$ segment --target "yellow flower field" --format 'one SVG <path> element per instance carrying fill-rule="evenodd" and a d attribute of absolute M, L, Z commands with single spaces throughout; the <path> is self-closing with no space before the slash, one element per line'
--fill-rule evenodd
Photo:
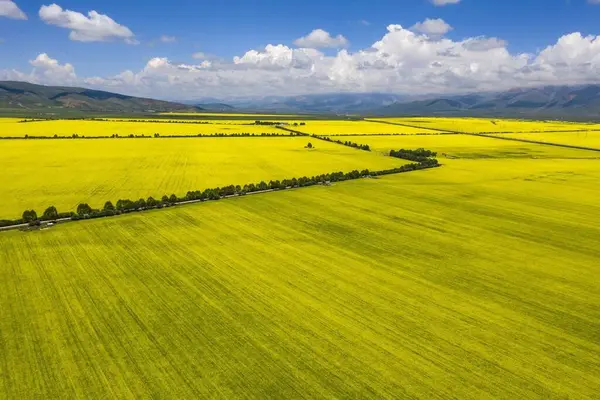
<path fill-rule="evenodd" d="M 600 149 L 600 132 L 594 131 L 586 131 L 584 132 L 573 132 L 561 133 L 557 132 L 545 133 L 528 133 L 506 134 L 498 135 L 496 136 L 521 139 L 545 142 L 578 146 L 594 148 Z"/>
<path fill-rule="evenodd" d="M 599 341 L 600 275 L 599 223 L 600 163 L 593 159 L 492 159 L 461 159 L 436 169 L 192 205 L 65 224 L 37 232 L 0 232 L 0 331 L 2 335 L 0 365 L 11 366 L 0 373 L 0 398 L 222 398 L 485 399 L 595 399 L 600 389 Z M 133 185 L 137 173 L 165 178 L 170 165 L 151 150 L 146 160 L 135 156 L 122 186 Z M 247 157 L 231 174 L 255 167 Z M 181 170 L 175 151 L 167 158 Z M 74 168 L 63 173 L 85 180 Z M 124 173 L 106 164 L 106 173 Z M 128 157 L 128 152 L 116 152 L 115 156 Z M 250 153 L 265 151 L 249 146 Z"/>
<path fill-rule="evenodd" d="M 108 200 L 115 202 L 121 198 L 135 200 L 152 196 L 172 195 L 184 196 L 187 191 L 236 184 L 257 183 L 262 180 L 281 179 L 366 168 L 376 170 L 387 169 L 403 165 L 404 161 L 317 140 L 302 137 L 276 137 L 272 138 L 204 138 L 126 139 L 0 140 L 0 167 L 3 183 L 0 187 L 0 196 L 3 200 L 0 219 L 16 219 L 26 209 L 35 209 L 41 214 L 46 207 L 53 205 L 63 212 L 74 210 L 79 203 L 86 202 L 99 209 Z M 312 151 L 304 148 L 310 140 L 315 147 Z"/>
<path fill-rule="evenodd" d="M 600 130 L 600 124 L 556 121 L 540 121 L 520 120 L 498 119 L 472 118 L 448 118 L 426 117 L 420 117 L 418 118 L 383 118 L 377 120 L 410 125 L 426 128 L 433 128 L 451 131 L 475 133 L 498 132 L 529 132 L 542 131 L 546 132 L 551 131 L 588 130 Z"/>
<path fill-rule="evenodd" d="M 332 120 L 328 121 L 304 121 L 306 125 L 290 128 L 308 134 L 314 134 L 327 136 L 342 135 L 361 135 L 392 134 L 403 135 L 426 134 L 440 134 L 438 132 L 423 128 L 414 128 L 367 121 L 345 121 Z"/>
<path fill-rule="evenodd" d="M 600 160 L 600 152 L 587 151 L 526 143 L 515 141 L 502 140 L 491 137 L 455 134 L 447 135 L 401 136 L 348 136 L 343 139 L 362 144 L 368 144 L 372 151 L 386 156 L 391 150 L 424 148 L 438 152 L 438 159 L 443 163 L 451 162 L 455 159 L 495 159 L 502 158 L 511 159 L 526 158 L 589 159 Z M 506 163 L 507 168 L 511 165 Z"/>
<path fill-rule="evenodd" d="M 19 123 L 20 120 L 13 120 L 9 122 L 0 123 L 0 137 L 49 136 L 70 136 L 74 134 L 81 136 L 109 136 L 116 134 L 123 136 L 127 136 L 131 134 L 151 136 L 157 133 L 164 135 L 188 135 L 233 134 L 248 133 L 258 135 L 265 133 L 285 134 L 286 133 L 271 126 L 262 126 L 242 124 L 237 120 L 235 125 L 232 120 L 224 123 L 196 124 L 190 123 L 166 123 L 113 121 L 65 120 L 42 121 Z"/>

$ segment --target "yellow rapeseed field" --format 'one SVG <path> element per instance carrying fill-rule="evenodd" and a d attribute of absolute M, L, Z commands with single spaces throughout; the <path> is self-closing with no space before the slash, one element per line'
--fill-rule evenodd
<path fill-rule="evenodd" d="M 585 131 L 583 132 L 569 132 L 563 133 L 559 132 L 543 133 L 525 133 L 507 134 L 495 135 L 501 137 L 514 138 L 544 142 L 578 146 L 600 149 L 600 132 L 596 131 Z"/>
<path fill-rule="evenodd" d="M 420 117 L 418 118 L 389 118 L 377 119 L 383 121 L 411 125 L 426 128 L 434 128 L 459 132 L 481 133 L 492 132 L 523 132 L 585 130 L 600 130 L 600 124 L 591 124 L 574 122 L 552 121 L 539 121 L 477 118 L 448 118 L 426 117 Z"/>
<path fill-rule="evenodd" d="M 156 133 L 163 135 L 190 135 L 233 134 L 248 133 L 258 135 L 262 133 L 271 133 L 282 134 L 283 132 L 271 126 L 260 126 L 240 123 L 240 121 L 228 121 L 224 123 L 195 124 L 191 123 L 169 123 L 113 121 L 64 120 L 41 121 L 22 123 L 13 121 L 0 124 L 0 137 L 49 136 L 71 136 L 75 134 L 82 136 L 109 136 L 116 134 L 121 136 L 136 135 L 152 136 Z"/>
<path fill-rule="evenodd" d="M 261 118 L 261 119 L 267 117 L 275 120 L 279 117 L 297 117 L 298 119 L 302 119 L 302 116 L 297 114 L 271 114 L 261 113 L 257 114 L 251 113 L 222 113 L 200 112 L 167 112 L 165 113 L 160 113 L 160 115 L 179 116 L 192 116 L 201 118 L 202 116 L 211 117 L 234 117 Z"/>
<path fill-rule="evenodd" d="M 0 232 L 0 367 L 0 398 L 15 399 L 109 398 L 404 399 L 597 399 L 600 392 L 600 280 L 600 223 L 600 161 L 579 159 L 489 158 L 456 159 L 441 168 L 259 195 L 66 224 L 35 232 Z M 136 157 L 130 168 L 152 166 L 159 159 L 154 152 L 145 160 Z M 237 173 L 264 161 L 247 159 Z M 502 140 L 466 137 L 493 146 Z M 77 168 L 63 172 L 79 178 Z M 291 158 L 288 168 L 299 170 Z M 418 147 L 431 144 L 412 142 Z"/>
<path fill-rule="evenodd" d="M 414 128 L 367 121 L 343 121 L 332 120 L 328 121 L 305 121 L 305 126 L 293 127 L 291 128 L 304 133 L 330 136 L 337 135 L 360 135 L 393 134 L 402 135 L 425 134 L 438 134 L 438 132 L 423 128 Z"/>
<path fill-rule="evenodd" d="M 451 162 L 456 159 L 517 159 L 521 158 L 560 159 L 587 159 L 600 160 L 600 152 L 587 151 L 526 143 L 516 141 L 502 140 L 491 137 L 456 134 L 447 135 L 405 136 L 348 136 L 343 139 L 364 144 L 368 144 L 374 152 L 385 155 L 391 150 L 424 148 L 438 152 L 438 159 L 443 163 Z M 507 169 L 513 164 L 505 164 Z"/>
<path fill-rule="evenodd" d="M 0 193 L 3 203 L 0 213 L 0 219 L 16 219 L 26 209 L 34 209 L 41 214 L 47 206 L 55 205 L 61 212 L 72 211 L 83 201 L 98 209 L 108 200 L 115 202 L 121 198 L 134 200 L 173 194 L 184 196 L 187 191 L 237 184 L 257 183 L 262 180 L 281 179 L 366 168 L 374 170 L 388 169 L 402 165 L 404 161 L 322 141 L 301 137 L 274 137 L 270 138 L 172 138 L 120 139 L 0 140 L 0 170 L 2 174 Z M 310 140 L 316 148 L 311 150 L 304 148 Z"/>

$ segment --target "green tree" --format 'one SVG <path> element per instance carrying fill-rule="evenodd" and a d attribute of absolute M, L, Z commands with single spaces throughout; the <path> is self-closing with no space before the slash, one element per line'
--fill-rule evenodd
<path fill-rule="evenodd" d="M 56 208 L 57 207 L 51 206 L 44 211 L 43 216 L 42 218 L 45 220 L 53 220 L 58 218 L 58 212 Z"/>
<path fill-rule="evenodd" d="M 115 211 L 115 207 L 111 201 L 107 201 L 104 206 L 103 209 L 105 211 Z"/>
<path fill-rule="evenodd" d="M 147 206 L 150 207 L 156 207 L 158 205 L 158 201 L 156 200 L 152 197 L 148 197 L 148 199 L 146 201 Z"/>
<path fill-rule="evenodd" d="M 23 221 L 27 223 L 36 221 L 37 220 L 38 220 L 37 214 L 35 210 L 25 210 L 22 216 Z"/>
<path fill-rule="evenodd" d="M 92 213 L 92 208 L 86 203 L 82 203 L 78 205 L 77 210 L 77 214 L 81 216 L 88 214 L 88 215 Z"/>
<path fill-rule="evenodd" d="M 177 196 L 174 194 L 173 194 L 169 197 L 168 201 L 173 204 L 177 202 L 178 200 Z"/>

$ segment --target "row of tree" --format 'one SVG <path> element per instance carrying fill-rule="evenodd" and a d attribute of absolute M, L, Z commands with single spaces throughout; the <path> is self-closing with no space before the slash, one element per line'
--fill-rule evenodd
<path fill-rule="evenodd" d="M 0 140 L 4 140 L 27 139 L 31 140 L 56 139 L 106 139 L 110 138 L 117 139 L 140 138 L 193 138 L 236 137 L 280 137 L 299 136 L 293 133 L 287 134 L 266 132 L 260 133 L 249 133 L 244 132 L 240 133 L 220 133 L 185 135 L 161 135 L 159 132 L 152 135 L 147 135 L 143 134 L 139 135 L 132 134 L 126 135 L 113 134 L 109 136 L 81 136 L 78 134 L 73 134 L 69 136 L 60 136 L 56 134 L 52 136 L 32 136 L 27 134 L 23 137 L 0 137 Z"/>
<path fill-rule="evenodd" d="M 159 200 L 152 197 L 135 201 L 128 199 L 120 199 L 114 204 L 110 201 L 106 202 L 102 209 L 95 209 L 86 203 L 82 203 L 77 206 L 76 212 L 64 213 L 59 213 L 54 206 L 48 207 L 40 217 L 35 210 L 26 210 L 20 220 L 0 220 L 0 227 L 16 225 L 27 223 L 31 225 L 39 225 L 45 221 L 54 221 L 67 218 L 75 220 L 105 217 L 119 215 L 123 213 L 168 207 L 185 202 L 218 200 L 226 197 L 241 196 L 252 193 L 297 188 L 376 176 L 400 173 L 440 166 L 435 158 L 428 158 L 426 162 L 412 163 L 395 168 L 381 171 L 360 170 L 354 170 L 346 173 L 342 172 L 335 172 L 308 177 L 304 176 L 299 178 L 265 181 L 243 185 L 231 185 L 196 191 L 188 191 L 184 197 L 179 197 L 175 194 L 165 195 Z"/>
<path fill-rule="evenodd" d="M 312 137 L 322 140 L 354 148 L 366 151 L 370 151 L 371 150 L 369 145 L 367 144 L 358 144 L 354 142 L 337 140 L 327 136 L 322 136 L 313 134 Z"/>
<path fill-rule="evenodd" d="M 298 122 L 291 123 L 279 121 L 264 121 L 256 120 L 253 125 L 257 125 L 278 126 L 284 126 L 288 125 L 293 126 L 305 126 L 306 124 L 307 123 L 303 122 L 298 123 Z"/>

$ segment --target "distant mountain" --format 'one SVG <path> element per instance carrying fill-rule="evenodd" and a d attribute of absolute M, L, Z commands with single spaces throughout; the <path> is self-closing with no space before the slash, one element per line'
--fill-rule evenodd
<path fill-rule="evenodd" d="M 230 104 L 239 110 L 250 111 L 289 113 L 345 114 L 353 114 L 360 113 L 393 104 L 407 97 L 393 94 L 369 93 L 334 93 L 332 94 L 323 94 L 288 96 L 270 96 L 259 98 L 253 97 L 242 99 L 227 99 L 226 103 Z"/>
<path fill-rule="evenodd" d="M 72 87 L 43 86 L 24 82 L 8 81 L 0 81 L 0 109 L 8 109 L 28 111 L 69 110 L 75 110 L 91 112 L 148 112 L 197 111 L 201 108 L 188 105 L 144 98 L 135 97 L 102 91 Z"/>
<path fill-rule="evenodd" d="M 500 116 L 534 118 L 600 118 L 600 85 L 584 85 L 580 86 L 550 86 L 535 88 L 527 88 L 515 89 L 499 93 L 485 93 L 457 96 L 438 97 L 426 100 L 403 102 L 397 102 L 391 105 L 372 110 L 372 114 L 391 116 L 416 115 L 425 116 L 429 115 L 450 116 Z"/>
<path fill-rule="evenodd" d="M 236 108 L 230 105 L 222 103 L 200 103 L 198 104 L 194 104 L 195 106 L 200 108 L 205 111 L 212 112 L 231 112 L 236 110 Z"/>

